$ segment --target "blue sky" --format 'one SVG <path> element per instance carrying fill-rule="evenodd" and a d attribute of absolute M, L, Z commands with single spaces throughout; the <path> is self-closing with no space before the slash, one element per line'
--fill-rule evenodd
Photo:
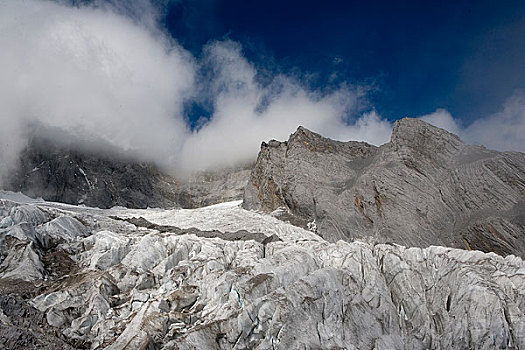
<path fill-rule="evenodd" d="M 319 2 L 212 0 L 2 0 L 0 4 L 0 162 L 0 179 L 11 168 L 31 137 L 43 131 L 57 141 L 96 151 L 113 151 L 145 161 L 152 161 L 178 173 L 240 164 L 254 160 L 262 142 L 272 139 L 285 140 L 301 125 L 330 138 L 344 141 L 355 140 L 381 145 L 389 141 L 394 121 L 405 116 L 417 117 L 460 136 L 464 141 L 498 150 L 525 151 L 525 1 L 323 1 Z"/>
<path fill-rule="evenodd" d="M 229 38 L 242 44 L 245 55 L 253 62 L 277 70 L 309 74 L 310 83 L 316 86 L 324 86 L 344 81 L 361 84 L 369 84 L 373 89 L 370 94 L 370 101 L 381 115 L 391 120 L 406 116 L 416 116 L 430 113 L 439 108 L 444 108 L 467 124 L 478 118 L 495 113 L 515 90 L 525 86 L 525 1 L 323 1 L 319 2 L 291 1 L 185 0 L 169 3 L 165 8 L 163 23 L 167 29 L 185 48 L 198 55 L 205 44 L 211 40 Z"/>

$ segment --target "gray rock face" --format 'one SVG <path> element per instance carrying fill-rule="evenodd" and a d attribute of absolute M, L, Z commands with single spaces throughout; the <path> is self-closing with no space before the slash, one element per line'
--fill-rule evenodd
<path fill-rule="evenodd" d="M 244 165 L 232 168 L 228 168 L 195 173 L 178 182 L 180 194 L 180 206 L 184 208 L 197 208 L 211 205 L 219 203 L 232 201 L 242 199 L 245 187 L 248 182 L 254 163 Z M 182 201 L 183 197 L 186 200 Z"/>
<path fill-rule="evenodd" d="M 304 227 L 309 226 L 328 241 L 364 239 L 374 242 L 393 242 L 408 246 L 426 247 L 430 245 L 438 245 L 525 256 L 525 157 L 523 153 L 491 151 L 479 146 L 466 145 L 456 136 L 419 120 L 407 118 L 395 122 L 391 141 L 380 148 L 359 142 L 337 142 L 320 136 L 301 127 L 285 142 L 271 141 L 263 144 L 244 195 L 244 208 L 271 212 L 279 208 L 289 220 Z"/>
<path fill-rule="evenodd" d="M 193 208 L 241 198 L 250 173 L 251 166 L 213 171 L 193 175 L 189 178 L 182 180 L 163 172 L 152 164 L 120 159 L 116 156 L 77 151 L 72 148 L 61 146 L 50 140 L 44 139 L 34 139 L 21 156 L 20 165 L 3 187 L 9 190 L 19 191 L 31 197 L 41 197 L 46 200 L 74 204 L 83 204 L 94 207 L 107 208 L 118 206 L 134 208 L 160 207 L 164 208 L 175 207 Z"/>
<path fill-rule="evenodd" d="M 48 281 L 38 279 L 23 283 L 8 279 L 0 270 L 0 347 L 20 349 L 26 347 L 46 349 L 80 347 L 95 349 L 465 349 L 525 349 L 525 263 L 518 257 L 440 247 L 406 248 L 399 245 L 337 242 L 330 243 L 311 232 L 275 219 L 230 205 L 190 210 L 99 210 L 43 203 L 24 205 L 27 219 L 39 216 L 36 212 L 42 212 L 48 221 L 21 221 L 27 224 L 22 231 L 61 238 L 54 250 L 64 252 L 71 262 L 71 269 L 56 276 L 48 273 Z M 242 230 L 270 238 L 261 242 L 250 239 L 229 240 L 199 235 L 197 231 L 208 232 L 213 227 L 226 237 Z M 58 227 L 73 228 L 78 221 L 89 234 L 57 234 Z M 38 245 L 34 243 L 38 257 L 47 255 L 49 250 Z M 23 205 L 5 201 L 4 206 L 12 209 Z M 13 294 L 13 289 L 23 293 L 24 288 L 31 291 L 23 296 Z M 194 224 L 193 233 L 180 233 Z"/>

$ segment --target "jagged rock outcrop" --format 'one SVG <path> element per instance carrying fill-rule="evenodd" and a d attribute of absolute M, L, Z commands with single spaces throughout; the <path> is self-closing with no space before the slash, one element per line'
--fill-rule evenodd
<path fill-rule="evenodd" d="M 94 207 L 107 208 L 118 206 L 133 208 L 159 207 L 164 208 L 177 207 L 194 208 L 242 198 L 243 193 L 250 174 L 251 165 L 240 167 L 203 172 L 180 179 L 161 171 L 153 164 L 139 162 L 114 155 L 94 152 L 81 152 L 73 147 L 60 145 L 53 141 L 45 138 L 33 138 L 21 156 L 19 167 L 12 173 L 4 187 L 9 190 L 21 192 L 33 198 L 41 197 L 46 200 L 74 204 L 83 204 Z"/>
<path fill-rule="evenodd" d="M 269 212 L 280 209 L 289 220 L 304 227 L 310 227 L 327 240 L 334 242 L 340 239 L 351 241 L 357 238 L 367 239 L 372 242 L 392 242 L 408 246 L 426 247 L 432 245 L 439 245 L 507 254 L 525 255 L 525 154 L 516 152 L 498 152 L 464 143 L 456 136 L 417 119 L 406 118 L 395 122 L 391 141 L 380 148 L 360 142 L 339 142 L 328 139 L 301 127 L 285 142 L 272 141 L 263 144 L 244 195 L 244 207 Z"/>
<path fill-rule="evenodd" d="M 25 288 L 32 291 L 21 296 L 3 288 L 21 283 L 0 271 L 0 347 L 22 349 L 28 346 L 44 349 L 62 348 L 121 349 L 442 349 L 525 349 L 525 263 L 517 257 L 439 247 L 407 248 L 398 245 L 338 242 L 331 244 L 313 233 L 270 217 L 229 205 L 190 210 L 101 210 L 48 203 L 21 204 L 3 200 L 2 206 L 3 235 L 32 246 L 47 278 L 29 278 Z M 226 234 L 244 230 L 274 238 L 266 240 L 210 238 L 179 232 L 191 228 L 204 232 L 215 229 Z M 58 275 L 49 274 L 54 265 L 43 262 L 50 251 L 65 254 L 70 260 L 69 271 L 54 268 Z M 31 336 L 25 346 L 15 336 L 22 333 L 21 325 L 28 325 Z M 40 244 L 48 234 L 56 238 L 55 247 Z M 78 235 L 66 230 L 83 225 Z M 69 224 L 49 225 L 60 218 Z M 24 235 L 10 235 L 17 226 Z M 61 234 L 57 234 L 58 227 L 65 227 Z"/>

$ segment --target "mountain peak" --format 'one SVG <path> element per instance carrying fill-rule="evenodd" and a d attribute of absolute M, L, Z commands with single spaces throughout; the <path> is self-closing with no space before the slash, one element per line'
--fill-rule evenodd
<path fill-rule="evenodd" d="M 436 244 L 461 248 L 491 251 L 504 255 L 509 254 L 523 255 L 525 251 L 525 240 L 515 232 L 523 232 L 524 222 L 519 214 L 525 186 L 523 179 L 525 159 L 505 153 L 490 151 L 466 144 L 457 136 L 418 119 L 404 118 L 394 124 L 391 142 L 379 147 L 357 142 L 342 142 L 331 140 L 301 127 L 289 138 L 286 147 L 270 148 L 261 151 L 244 194 L 244 208 L 273 212 L 279 208 L 286 208 L 288 216 L 296 223 L 316 224 L 316 232 L 329 241 L 364 239 L 373 239 L 405 245 L 423 247 Z"/>
<path fill-rule="evenodd" d="M 447 163 L 454 159 L 454 155 L 458 154 L 463 148 L 467 146 L 459 137 L 445 130 L 418 119 L 412 118 L 403 118 L 394 123 L 391 140 L 386 146 L 390 149 L 397 153 L 403 154 L 410 153 L 413 160 L 422 159 L 429 159 L 442 164 Z"/>
<path fill-rule="evenodd" d="M 449 132 L 444 129 L 437 127 L 419 119 L 406 117 L 398 120 L 394 123 L 391 140 L 392 143 L 401 144 L 406 144 L 416 146 L 421 146 L 429 143 L 430 142 L 444 142 L 452 144 L 458 147 L 464 144 L 462 140 L 456 135 Z"/>

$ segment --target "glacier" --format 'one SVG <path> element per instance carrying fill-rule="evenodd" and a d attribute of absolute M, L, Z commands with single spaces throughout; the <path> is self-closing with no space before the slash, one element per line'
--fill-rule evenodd
<path fill-rule="evenodd" d="M 312 232 L 280 220 L 269 214 L 242 209 L 240 200 L 197 209 L 128 209 L 120 207 L 102 209 L 36 200 L 5 191 L 0 194 L 0 343 L 5 348 L 171 349 L 505 349 L 525 349 L 525 264 L 521 258 L 445 247 L 410 248 L 395 244 L 380 244 L 363 240 L 329 242 Z M 221 233 L 214 237 L 206 236 L 209 231 Z M 24 333 L 24 325 L 30 328 L 30 333 Z M 22 316 L 14 310 L 26 310 Z M 150 223 L 145 226 L 130 222 Z"/>

